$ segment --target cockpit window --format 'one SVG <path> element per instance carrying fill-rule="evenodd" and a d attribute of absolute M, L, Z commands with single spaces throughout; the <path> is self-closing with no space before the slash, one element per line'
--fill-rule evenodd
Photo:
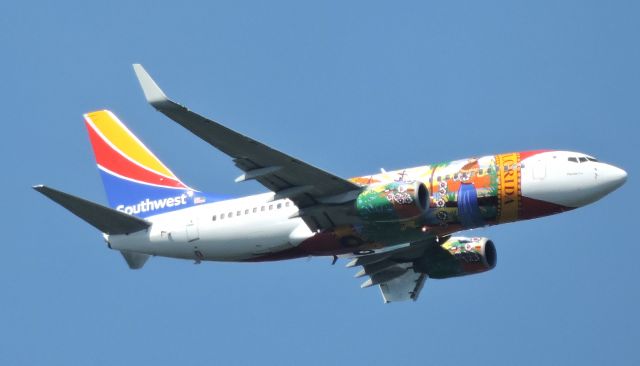
<path fill-rule="evenodd" d="M 594 158 L 590 157 L 586 157 L 585 156 L 581 157 L 570 157 L 569 156 L 568 161 L 578 163 L 583 163 L 588 161 L 597 162 L 598 160 Z"/>

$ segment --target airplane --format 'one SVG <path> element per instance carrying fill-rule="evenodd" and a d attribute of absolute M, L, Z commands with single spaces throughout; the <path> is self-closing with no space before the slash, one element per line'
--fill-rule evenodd
<path fill-rule="evenodd" d="M 260 262 L 319 256 L 350 259 L 348 267 L 362 267 L 355 277 L 368 277 L 361 287 L 378 286 L 385 303 L 417 299 L 427 278 L 441 279 L 475 274 L 492 270 L 497 264 L 497 250 L 490 238 L 458 236 L 460 231 L 557 214 L 595 202 L 623 185 L 628 177 L 624 170 L 582 153 L 552 150 L 525 151 L 476 157 L 344 179 L 263 144 L 202 116 L 169 99 L 139 63 L 133 67 L 148 104 L 230 157 L 243 174 L 236 178 L 236 182 L 256 180 L 271 192 L 237 198 L 202 192 L 185 184 L 163 163 L 110 111 L 101 110 L 85 114 L 84 119 L 109 203 L 108 207 L 38 184 L 35 189 L 101 231 L 109 248 L 120 252 L 131 269 L 141 269 L 151 255 L 200 261 Z"/>

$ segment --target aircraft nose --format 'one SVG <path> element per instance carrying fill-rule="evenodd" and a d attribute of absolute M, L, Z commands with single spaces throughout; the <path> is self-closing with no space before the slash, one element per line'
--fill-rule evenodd
<path fill-rule="evenodd" d="M 599 170 L 596 178 L 597 182 L 602 188 L 608 192 L 611 192 L 622 186 L 626 182 L 627 176 L 627 172 L 615 166 L 608 164 L 603 164 Z"/>

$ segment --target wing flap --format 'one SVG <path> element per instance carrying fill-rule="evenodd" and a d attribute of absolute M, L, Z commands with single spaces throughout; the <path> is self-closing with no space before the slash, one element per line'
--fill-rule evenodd
<path fill-rule="evenodd" d="M 355 277 L 370 276 L 361 286 L 363 288 L 378 285 L 385 303 L 412 300 L 416 301 L 428 276 L 413 270 L 413 262 L 425 254 L 427 248 L 438 243 L 435 236 L 424 240 L 410 243 L 401 244 L 382 251 L 357 257 L 347 264 L 347 267 L 363 266 Z"/>
<path fill-rule="evenodd" d="M 381 284 L 379 286 L 385 303 L 411 300 L 416 301 L 422 289 L 427 278 L 426 274 L 413 272 L 413 269 L 408 269 L 403 275 Z"/>

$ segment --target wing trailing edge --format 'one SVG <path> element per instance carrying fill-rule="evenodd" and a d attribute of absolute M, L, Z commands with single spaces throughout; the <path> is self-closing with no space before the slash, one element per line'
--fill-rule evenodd
<path fill-rule="evenodd" d="M 384 251 L 356 257 L 345 266 L 350 267 L 363 266 L 355 276 L 357 278 L 368 276 L 367 280 L 361 284 L 362 289 L 378 285 L 382 296 L 385 303 L 405 301 L 411 300 L 416 301 L 428 277 L 427 274 L 414 271 L 413 262 L 425 254 L 425 248 L 437 244 L 436 236 L 422 241 L 402 244 Z"/>

